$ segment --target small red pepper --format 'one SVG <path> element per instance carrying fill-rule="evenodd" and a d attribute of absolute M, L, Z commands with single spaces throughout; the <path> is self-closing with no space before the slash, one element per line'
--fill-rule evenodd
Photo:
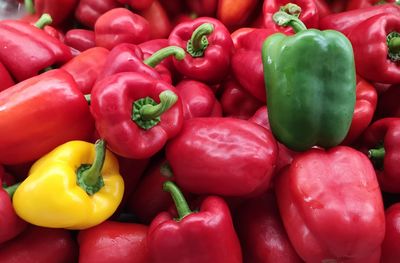
<path fill-rule="evenodd" d="M 26 230 L 15 238 L 4 243 L 0 246 L 0 257 L 2 263 L 14 263 L 18 262 L 31 263 L 36 263 L 40 262 L 47 263 L 67 263 L 76 262 L 78 258 L 78 247 L 76 242 L 72 236 L 71 232 L 65 229 L 47 228 L 29 225 Z"/>
<path fill-rule="evenodd" d="M 399 229 L 400 221 L 400 203 L 395 203 L 386 209 L 385 213 L 386 223 L 386 227 L 385 238 L 382 244 L 382 250 L 381 263 L 396 263 L 400 257 L 400 227 Z"/>
<path fill-rule="evenodd" d="M 165 263 L 188 262 L 194 263 L 217 262 L 242 263 L 242 258 L 241 247 L 237 235 L 233 226 L 232 220 L 228 206 L 222 198 L 215 196 L 210 196 L 204 199 L 198 212 L 191 211 L 185 199 L 179 189 L 174 183 L 167 181 L 164 185 L 164 190 L 171 194 L 176 206 L 178 213 L 178 219 L 173 219 L 171 214 L 167 212 L 163 212 L 157 215 L 150 225 L 147 239 L 148 249 L 152 263 Z"/>
<path fill-rule="evenodd" d="M 144 10 L 150 8 L 150 7 L 154 1 L 155 0 L 117 0 L 119 3 L 130 6 L 132 9 L 139 10 Z"/>
<path fill-rule="evenodd" d="M 349 0 L 348 2 L 347 0 L 346 10 L 360 9 L 372 6 L 381 5 L 388 3 L 394 3 L 397 1 L 395 0 Z"/>
<path fill-rule="evenodd" d="M 313 148 L 296 156 L 290 166 L 283 170 L 275 180 L 275 186 L 279 210 L 286 230 L 294 248 L 302 259 L 306 262 L 379 262 L 380 248 L 385 232 L 385 220 L 383 203 L 381 193 L 372 164 L 364 154 L 350 147 L 344 146 L 336 146 L 327 151 L 320 149 Z"/>
<path fill-rule="evenodd" d="M 187 54 L 183 60 L 179 60 L 173 59 L 177 71 L 186 77 L 204 82 L 208 84 L 214 84 L 218 83 L 226 77 L 229 71 L 231 55 L 233 51 L 233 43 L 228 30 L 219 20 L 207 17 L 201 17 L 189 22 L 183 22 L 175 26 L 169 36 L 169 44 L 175 46 L 179 46 L 185 49 Z"/>
<path fill-rule="evenodd" d="M 78 50 L 82 52 L 90 48 L 92 48 L 96 46 L 95 41 L 95 35 L 93 30 L 81 29 L 71 29 L 66 32 L 65 37 L 65 44 Z"/>
<path fill-rule="evenodd" d="M 148 227 L 144 225 L 133 223 L 127 223 L 110 221 L 106 221 L 91 228 L 80 231 L 77 238 L 79 245 L 79 263 L 107 263 L 111 262 L 128 263 L 149 263 L 148 258 L 149 256 L 146 247 L 146 240 Z"/>
<path fill-rule="evenodd" d="M 90 29 L 93 29 L 95 24 L 97 20 L 101 15 L 114 8 L 122 7 L 120 6 L 122 5 L 115 0 L 104 0 L 100 1 L 96 0 L 79 0 L 79 3 L 75 10 L 74 17 L 81 23 Z"/>
<path fill-rule="evenodd" d="M 1 78 L 0 85 L 0 92 L 14 85 L 15 83 L 11 76 L 10 75 L 8 71 L 2 63 L 0 61 L 0 80 Z"/>
<path fill-rule="evenodd" d="M 79 88 L 83 94 L 90 94 L 91 90 L 97 79 L 97 78 L 103 70 L 109 52 L 107 49 L 100 47 L 95 47 L 86 50 L 81 53 L 73 58 L 61 67 L 63 69 L 69 73 L 73 77 Z"/>
<path fill-rule="evenodd" d="M 94 128 L 93 119 L 91 116 L 88 104 L 71 75 L 61 69 L 56 69 L 44 73 L 21 82 L 7 89 L 0 93 L 0 163 L 7 164 L 19 164 L 35 160 L 62 143 L 72 140 L 86 140 L 90 138 Z"/>
<path fill-rule="evenodd" d="M 159 1 L 154 0 L 151 6 L 148 8 L 139 12 L 139 14 L 145 18 L 149 22 L 150 39 L 167 38 L 172 30 L 172 24 L 168 15 L 166 11 Z"/>
<path fill-rule="evenodd" d="M 400 23 L 399 16 L 395 14 L 383 14 L 374 16 L 359 24 L 356 30 L 352 30 L 348 37 L 351 42 L 353 47 L 357 73 L 362 77 L 367 80 L 374 82 L 392 84 L 400 83 Z"/>
<path fill-rule="evenodd" d="M 373 123 L 365 130 L 364 135 L 363 146 L 369 148 L 368 154 L 375 165 L 377 177 L 381 187 L 382 191 L 396 193 L 400 193 L 400 170 L 397 168 L 400 161 L 400 118 L 384 118 L 378 120 Z"/>
<path fill-rule="evenodd" d="M 170 165 L 177 183 L 186 191 L 197 194 L 213 194 L 227 196 L 254 196 L 268 189 L 276 164 L 278 150 L 276 142 L 270 131 L 250 121 L 233 118 L 211 117 L 203 117 L 186 120 L 180 133 L 174 138 L 169 141 L 166 147 L 166 157 Z"/>
<path fill-rule="evenodd" d="M 125 8 L 113 8 L 100 16 L 96 21 L 94 28 L 96 46 L 104 47 L 110 50 L 119 44 L 124 43 L 138 44 L 150 39 L 150 24 L 145 18 Z"/>
<path fill-rule="evenodd" d="M 128 72 L 124 72 L 109 76 L 96 83 L 92 90 L 91 97 L 91 112 L 94 117 L 97 130 L 100 136 L 106 140 L 110 149 L 114 152 L 126 158 L 141 159 L 151 157 L 163 148 L 167 140 L 175 136 L 181 129 L 183 122 L 182 104 L 175 88 L 166 82 L 161 81 L 140 73 Z"/>
<path fill-rule="evenodd" d="M 56 1 L 52 0 L 25 0 L 24 3 L 28 13 L 33 14 L 37 17 L 39 17 L 43 14 L 48 13 L 53 19 L 53 25 L 59 25 L 68 19 L 72 15 L 75 8 L 79 1 L 77 0 L 60 0 Z"/>

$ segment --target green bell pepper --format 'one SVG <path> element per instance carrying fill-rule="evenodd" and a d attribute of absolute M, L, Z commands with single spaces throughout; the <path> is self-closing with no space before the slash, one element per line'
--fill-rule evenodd
<path fill-rule="evenodd" d="M 335 146 L 341 143 L 350 128 L 356 99 L 355 89 L 356 85 L 356 76 L 352 45 L 348 39 L 340 32 L 332 30 L 326 30 L 308 29 L 298 18 L 282 11 L 278 11 L 273 17 L 274 21 L 281 26 L 290 26 L 296 31 L 294 35 L 288 36 L 281 33 L 276 33 L 268 37 L 263 43 L 262 54 L 267 100 L 268 113 L 271 129 L 275 137 L 282 143 L 289 148 L 296 151 L 304 151 L 314 146 L 320 146 L 326 148 Z"/>

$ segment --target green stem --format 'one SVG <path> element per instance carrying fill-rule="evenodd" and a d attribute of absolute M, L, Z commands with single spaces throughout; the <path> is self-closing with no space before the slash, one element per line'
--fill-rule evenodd
<path fill-rule="evenodd" d="M 3 188 L 8 194 L 12 199 L 14 193 L 21 183 L 16 183 L 16 184 L 6 187 Z"/>
<path fill-rule="evenodd" d="M 91 94 L 85 94 L 84 96 L 86 100 L 89 105 L 91 104 Z"/>
<path fill-rule="evenodd" d="M 375 149 L 370 149 L 368 152 L 368 157 L 373 159 L 376 160 L 383 160 L 383 159 L 385 155 L 385 149 L 384 147 L 380 147 Z"/>
<path fill-rule="evenodd" d="M 170 56 L 174 56 L 177 60 L 182 60 L 185 56 L 185 50 L 180 47 L 176 46 L 169 46 L 159 50 L 153 54 L 148 58 L 144 60 L 144 64 L 145 64 L 153 68 L 155 67 L 162 61 L 166 58 Z"/>
<path fill-rule="evenodd" d="M 280 11 L 284 12 L 290 15 L 292 15 L 298 18 L 300 16 L 301 12 L 301 7 L 297 5 L 292 3 L 289 3 L 285 5 L 280 7 Z"/>
<path fill-rule="evenodd" d="M 187 52 L 193 57 L 199 57 L 203 56 L 205 51 L 208 46 L 209 43 L 207 37 L 209 35 L 214 31 L 214 25 L 210 23 L 204 23 L 195 29 L 191 36 L 191 38 L 187 43 Z"/>
<path fill-rule="evenodd" d="M 288 9 L 295 10 L 299 8 L 300 10 L 302 9 L 298 6 L 297 8 L 295 4 L 291 4 L 290 8 L 286 8 L 281 11 L 276 12 L 273 16 L 273 20 L 277 25 L 287 27 L 285 26 L 290 26 L 294 31 L 296 33 L 306 30 L 307 30 L 307 28 L 303 22 L 295 15 L 290 14 L 287 12 L 295 12 Z"/>
<path fill-rule="evenodd" d="M 397 5 L 400 5 L 400 0 L 396 0 L 394 3 Z"/>
<path fill-rule="evenodd" d="M 400 33 L 394 31 L 388 34 L 386 39 L 388 48 L 388 56 L 392 61 L 396 62 L 400 61 Z"/>
<path fill-rule="evenodd" d="M 176 184 L 170 181 L 166 181 L 163 185 L 163 190 L 170 193 L 176 207 L 179 216 L 177 220 L 179 221 L 183 219 L 186 216 L 192 213 L 190 209 L 184 196 L 180 190 L 176 185 Z"/>
<path fill-rule="evenodd" d="M 42 14 L 38 21 L 36 21 L 34 25 L 38 28 L 43 29 L 46 25 L 50 25 L 52 22 L 52 18 L 49 14 L 45 13 L 43 14 Z"/>
<path fill-rule="evenodd" d="M 84 189 L 89 195 L 92 195 L 100 190 L 104 185 L 103 179 L 101 173 L 104 164 L 106 152 L 105 140 L 97 140 L 94 146 L 95 148 L 95 156 L 93 164 L 83 164 L 78 168 L 77 173 L 77 179 L 78 185 Z"/>
<path fill-rule="evenodd" d="M 33 2 L 33 0 L 24 0 L 24 6 L 26 11 L 30 14 L 35 14 L 36 12 Z"/>

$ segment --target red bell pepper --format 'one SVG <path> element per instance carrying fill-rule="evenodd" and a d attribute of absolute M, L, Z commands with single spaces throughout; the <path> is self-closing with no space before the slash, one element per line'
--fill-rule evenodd
<path fill-rule="evenodd" d="M 382 4 L 384 5 L 379 5 L 368 7 L 361 9 L 352 10 L 335 13 L 329 15 L 325 17 L 321 18 L 319 25 L 321 30 L 331 29 L 339 31 L 348 36 L 351 31 L 355 29 L 365 21 L 370 18 L 377 15 L 384 14 L 400 14 L 400 7 L 396 5 L 392 4 Z"/>
<path fill-rule="evenodd" d="M 217 9 L 216 18 L 218 19 L 226 26 L 230 29 L 233 29 L 244 26 L 244 25 L 248 20 L 253 13 L 255 9 L 260 1 L 258 0 L 219 0 Z"/>
<path fill-rule="evenodd" d="M 42 70 L 54 65 L 61 65 L 71 59 L 72 55 L 70 49 L 58 39 L 51 36 L 42 30 L 28 23 L 17 20 L 4 20 L 0 22 L 0 45 L 2 48 L 0 51 L 0 60 L 14 78 L 18 82 L 37 75 Z"/>
<path fill-rule="evenodd" d="M 363 137 L 363 146 L 369 148 L 368 154 L 374 163 L 376 168 L 376 172 L 382 191 L 396 193 L 400 193 L 400 170 L 397 168 L 400 161 L 400 118 L 383 118 L 376 121 L 365 130 Z"/>
<path fill-rule="evenodd" d="M 14 85 L 15 84 L 14 81 L 10 75 L 8 71 L 0 61 L 0 80 L 1 78 L 0 85 L 0 92 Z"/>
<path fill-rule="evenodd" d="M 283 32 L 287 33 L 289 32 L 293 33 L 293 29 L 290 27 L 286 27 L 282 28 L 275 23 L 272 17 L 277 12 L 282 8 L 287 9 L 289 8 L 287 4 L 291 4 L 290 9 L 287 11 L 291 14 L 298 15 L 301 21 L 309 28 L 319 28 L 319 17 L 318 10 L 317 6 L 314 1 L 306 0 L 271 0 L 269 1 L 264 1 L 263 8 L 264 27 L 271 30 Z"/>
<path fill-rule="evenodd" d="M 121 7 L 121 4 L 116 1 L 118 0 L 104 0 L 100 1 L 96 0 L 79 0 L 79 3 L 75 10 L 74 16 L 82 24 L 90 29 L 93 29 L 95 24 L 97 20 L 101 15 L 114 8 Z"/>
<path fill-rule="evenodd" d="M 0 163 L 7 164 L 19 164 L 35 160 L 62 143 L 72 140 L 86 140 L 90 138 L 94 128 L 93 120 L 91 116 L 88 104 L 71 75 L 61 69 L 55 69 L 31 78 L 17 84 L 7 89 L 0 93 Z"/>
<path fill-rule="evenodd" d="M 256 195 L 266 190 L 269 186 L 276 164 L 278 150 L 276 142 L 271 132 L 250 121 L 233 118 L 212 117 L 187 119 L 181 131 L 176 137 L 169 141 L 166 147 L 166 157 L 170 165 L 177 183 L 186 191 L 197 194 L 213 194 L 227 196 L 249 196 Z"/>
<path fill-rule="evenodd" d="M 60 0 L 56 1 L 52 0 L 35 0 L 33 4 L 33 0 L 25 0 L 24 2 L 28 12 L 31 14 L 35 14 L 35 16 L 39 17 L 43 14 L 48 13 L 53 19 L 53 25 L 59 25 L 68 19 L 72 15 L 75 8 L 79 1 L 77 0 Z"/>
<path fill-rule="evenodd" d="M 109 76 L 96 83 L 92 90 L 91 97 L 91 111 L 94 117 L 97 130 L 101 137 L 106 140 L 110 149 L 114 152 L 126 158 L 141 159 L 151 157 L 162 149 L 167 141 L 179 132 L 183 123 L 182 103 L 175 88 L 166 82 L 161 81 L 140 73 L 128 72 L 124 72 Z"/>
<path fill-rule="evenodd" d="M 356 30 L 352 30 L 348 37 L 351 42 L 353 47 L 357 73 L 362 77 L 367 80 L 374 82 L 391 84 L 400 83 L 400 64 L 398 63 L 400 60 L 400 24 L 399 15 L 393 14 L 382 14 L 371 17 L 359 25 Z"/>
<path fill-rule="evenodd" d="M 244 258 L 243 262 L 262 263 L 272 262 L 287 263 L 299 263 L 303 262 L 294 249 L 288 237 L 283 225 L 278 209 L 274 192 L 269 191 L 259 197 L 246 200 L 239 207 L 234 215 L 234 221 L 239 238 L 242 244 Z"/>
<path fill-rule="evenodd" d="M 172 24 L 168 15 L 164 8 L 159 1 L 155 0 L 150 7 L 146 9 L 139 12 L 139 14 L 147 20 L 149 24 L 150 32 L 150 39 L 167 38 L 172 30 Z"/>
<path fill-rule="evenodd" d="M 185 0 L 186 5 L 187 5 L 190 12 L 196 14 L 196 16 L 200 17 L 204 16 L 209 17 L 216 17 L 217 8 L 219 0 Z"/>
<path fill-rule="evenodd" d="M 133 223 L 126 223 L 110 221 L 106 221 L 91 228 L 80 231 L 77 238 L 79 245 L 79 263 L 107 263 L 111 262 L 128 263 L 148 263 L 148 253 L 146 247 L 146 240 L 148 227 L 144 225 Z"/>
<path fill-rule="evenodd" d="M 71 29 L 66 32 L 65 37 L 65 44 L 78 50 L 82 52 L 90 48 L 92 48 L 96 46 L 95 41 L 95 36 L 94 31 L 85 29 Z"/>
<path fill-rule="evenodd" d="M 346 137 L 343 141 L 341 145 L 347 145 L 353 143 L 362 133 L 368 126 L 371 122 L 374 115 L 377 104 L 378 97 L 377 92 L 373 85 L 368 82 L 357 76 L 356 89 L 356 101 L 352 120 L 350 128 Z"/>
<path fill-rule="evenodd" d="M 223 113 L 224 116 L 233 117 L 241 119 L 249 119 L 261 106 L 265 104 L 254 97 L 241 86 L 238 81 L 232 78 L 229 78 L 221 83 L 222 94 L 219 99 L 220 101 Z"/>
<path fill-rule="evenodd" d="M 18 262 L 31 263 L 67 263 L 76 262 L 78 258 L 78 247 L 70 231 L 63 229 L 49 228 L 45 228 L 32 225 L 29 225 L 26 230 L 15 238 L 5 243 L 0 246 L 0 257 L 2 263 L 14 263 Z"/>
<path fill-rule="evenodd" d="M 320 19 L 332 13 L 332 11 L 329 5 L 328 1 L 324 0 L 312 0 L 314 1 L 318 11 L 319 19 Z"/>
<path fill-rule="evenodd" d="M 391 87 L 379 95 L 378 100 L 377 112 L 376 114 L 377 118 L 392 117 L 400 117 L 400 103 L 399 105 L 400 97 L 400 89 L 399 85 L 392 85 Z"/>
<path fill-rule="evenodd" d="M 400 257 L 400 227 L 399 229 L 400 221 L 400 203 L 395 203 L 386 209 L 385 213 L 386 223 L 386 227 L 385 238 L 382 245 L 382 250 L 381 263 L 396 263 Z"/>
<path fill-rule="evenodd" d="M 136 14 L 125 8 L 113 8 L 100 16 L 96 21 L 94 28 L 96 46 L 104 47 L 110 50 L 119 44 L 126 43 L 138 44 L 148 40 L 150 37 L 150 24 L 145 18 L 137 14 Z"/>
<path fill-rule="evenodd" d="M 233 43 L 228 30 L 219 20 L 213 18 L 201 17 L 189 22 L 184 22 L 175 26 L 169 37 L 169 44 L 175 46 L 179 46 L 185 49 L 187 54 L 183 60 L 172 59 L 179 73 L 187 77 L 192 79 L 201 81 L 210 84 L 214 84 L 218 83 L 226 77 L 229 72 L 230 62 L 231 55 L 233 51 Z"/>
<path fill-rule="evenodd" d="M 348 2 L 347 0 L 346 10 L 360 9 L 372 6 L 381 5 L 385 4 L 386 3 L 396 3 L 396 0 L 349 0 Z"/>
<path fill-rule="evenodd" d="M 164 190 L 170 192 L 175 203 L 178 213 L 178 219 L 173 219 L 171 214 L 164 212 L 160 213 L 152 222 L 149 227 L 147 242 L 150 256 L 152 263 L 165 263 L 188 262 L 194 263 L 215 262 L 242 263 L 242 255 L 239 240 L 233 226 L 232 220 L 228 206 L 222 198 L 215 196 L 208 196 L 202 203 L 198 212 L 192 212 L 182 194 L 178 188 L 174 183 L 167 181 L 164 185 Z"/>
<path fill-rule="evenodd" d="M 193 80 L 185 79 L 176 84 L 176 88 L 179 92 L 180 96 L 182 100 L 183 108 L 184 119 L 188 119 L 198 117 L 222 117 L 222 110 L 221 105 L 215 96 L 211 88 L 207 85 L 201 82 Z"/>
<path fill-rule="evenodd" d="M 154 1 L 155 0 L 117 0 L 119 3 L 130 6 L 132 9 L 139 10 L 145 10 L 149 8 L 151 8 L 150 7 Z"/>
<path fill-rule="evenodd" d="M 131 212 L 138 217 L 139 221 L 146 224 L 150 224 L 157 214 L 168 209 L 173 203 L 168 193 L 162 190 L 163 183 L 169 180 L 173 180 L 173 175 L 164 156 L 160 158 L 155 159 L 154 158 L 130 197 L 128 203 L 128 211 Z"/>
<path fill-rule="evenodd" d="M 367 157 L 362 153 L 350 147 L 344 146 L 331 147 L 328 151 L 314 148 L 297 155 L 290 166 L 283 170 L 281 174 L 277 177 L 275 186 L 280 213 L 289 237 L 295 249 L 302 259 L 307 262 L 349 262 L 353 263 L 366 262 L 379 262 L 380 248 L 385 232 L 385 220 L 383 203 L 381 194 L 373 166 Z"/>

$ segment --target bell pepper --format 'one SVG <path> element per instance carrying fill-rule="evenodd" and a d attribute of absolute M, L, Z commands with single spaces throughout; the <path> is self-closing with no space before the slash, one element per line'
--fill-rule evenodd
<path fill-rule="evenodd" d="M 290 166 L 283 170 L 275 180 L 275 186 L 279 210 L 286 230 L 293 246 L 301 258 L 306 262 L 347 262 L 351 263 L 366 262 L 379 262 L 380 249 L 385 233 L 385 218 L 382 198 L 378 183 L 373 166 L 367 157 L 361 152 L 346 146 L 338 146 L 327 150 L 313 148 L 296 156 Z"/>
<path fill-rule="evenodd" d="M 2 263 L 14 263 L 18 262 L 31 263 L 36 263 L 40 262 L 47 263 L 68 263 L 75 262 L 78 258 L 78 247 L 70 231 L 63 229 L 58 229 L 46 228 L 30 225 L 29 225 L 26 230 L 15 238 L 5 243 L 0 246 L 0 257 Z"/>
<path fill-rule="evenodd" d="M 159 1 L 154 0 L 150 7 L 139 12 L 140 15 L 148 21 L 150 30 L 150 39 L 167 38 L 172 30 L 172 24 L 168 15 L 166 11 Z"/>
<path fill-rule="evenodd" d="M 201 117 L 186 120 L 180 133 L 174 138 L 169 141 L 166 147 L 166 157 L 170 165 L 177 183 L 185 191 L 197 194 L 213 194 L 227 196 L 253 196 L 265 191 L 269 186 L 276 164 L 278 150 L 276 142 L 271 133 L 262 127 L 249 121 L 234 118 L 212 117 Z"/>
<path fill-rule="evenodd" d="M 400 231 L 399 227 L 400 219 L 400 203 L 395 203 L 386 209 L 385 213 L 386 223 L 386 227 L 385 238 L 382 244 L 382 254 L 380 262 L 385 263 L 396 263 L 400 257 Z"/>
<path fill-rule="evenodd" d="M 94 24 L 95 40 L 96 46 L 104 47 L 110 50 L 119 44 L 126 43 L 138 44 L 142 42 L 147 41 L 150 37 L 150 24 L 145 18 L 125 8 L 113 8 L 100 16 L 96 21 L 95 26 Z"/>
<path fill-rule="evenodd" d="M 316 6 L 315 1 L 305 0 L 271 0 L 267 1 L 264 1 L 262 9 L 263 11 L 264 26 L 265 28 L 286 33 L 291 33 L 295 31 L 291 27 L 287 27 L 283 28 L 278 25 L 274 22 L 273 15 L 280 10 L 284 10 L 299 18 L 308 28 L 319 28 L 319 17 L 317 5 Z"/>
<path fill-rule="evenodd" d="M 395 0 L 349 0 L 348 2 L 347 0 L 346 10 L 349 10 L 360 9 L 372 6 L 382 5 L 388 3 L 395 3 L 399 1 Z"/>
<path fill-rule="evenodd" d="M 11 76 L 10 75 L 8 71 L 2 63 L 0 61 L 0 80 L 1 78 L 0 87 L 0 92 L 14 85 L 15 83 Z"/>
<path fill-rule="evenodd" d="M 248 20 L 253 13 L 255 9 L 260 1 L 256 0 L 219 0 L 218 3 L 216 17 L 219 20 L 226 26 L 230 29 L 239 28 L 243 26 Z"/>
<path fill-rule="evenodd" d="M 87 102 L 77 86 L 71 75 L 61 69 L 56 69 L 44 73 L 21 82 L 1 92 L 0 93 L 0 163 L 5 164 L 20 164 L 36 160 L 57 146 L 70 140 L 86 140 L 90 138 L 94 128 L 94 123 Z"/>
<path fill-rule="evenodd" d="M 2 48 L 0 51 L 0 60 L 17 82 L 19 82 L 34 76 L 38 75 L 39 72 L 51 66 L 63 64 L 72 58 L 72 55 L 70 49 L 58 39 L 51 36 L 39 28 L 35 26 L 25 22 L 17 20 L 4 20 L 0 22 L 0 45 Z"/>
<path fill-rule="evenodd" d="M 258 197 L 246 200 L 238 207 L 234 215 L 234 221 L 237 232 L 242 245 L 243 250 L 244 262 L 261 263 L 271 262 L 288 263 L 299 263 L 303 262 L 294 249 L 288 237 L 283 225 L 278 209 L 274 192 L 270 190 Z"/>
<path fill-rule="evenodd" d="M 276 138 L 287 147 L 296 151 L 304 151 L 316 145 L 323 147 L 330 147 L 340 144 L 345 137 L 350 127 L 356 99 L 356 77 L 352 45 L 348 39 L 341 33 L 337 31 L 322 31 L 315 29 L 309 29 L 296 17 L 280 10 L 274 17 L 275 21 L 282 26 L 292 26 L 297 33 L 292 36 L 287 36 L 281 33 L 277 33 L 268 37 L 263 44 L 262 55 L 263 60 L 268 112 L 271 130 Z"/>
<path fill-rule="evenodd" d="M 221 83 L 222 93 L 220 97 L 220 101 L 223 113 L 223 116 L 233 117 L 243 119 L 247 119 L 251 117 L 263 104 L 263 103 L 254 97 L 239 84 L 238 81 L 233 78 L 228 78 Z"/>
<path fill-rule="evenodd" d="M 363 135 L 363 147 L 369 148 L 368 155 L 375 164 L 376 172 L 382 191 L 396 193 L 400 193 L 400 172 L 397 167 L 400 160 L 399 156 L 400 144 L 400 118 L 382 118 L 384 119 L 379 119 L 372 123 L 365 131 Z"/>
<path fill-rule="evenodd" d="M 368 19 L 359 25 L 356 30 L 352 30 L 348 36 L 353 46 L 357 73 L 362 77 L 367 80 L 374 82 L 392 84 L 400 83 L 400 66 L 398 62 L 400 61 L 400 22 L 398 14 L 379 14 Z"/>
<path fill-rule="evenodd" d="M 72 15 L 75 8 L 79 1 L 77 0 L 61 0 L 56 1 L 50 0 L 25 0 L 24 3 L 28 13 L 33 14 L 38 17 L 45 13 L 49 14 L 53 19 L 53 25 L 59 25 L 61 24 Z"/>
<path fill-rule="evenodd" d="M 102 138 L 106 140 L 110 149 L 114 152 L 126 158 L 141 159 L 151 157 L 162 149 L 167 141 L 179 132 L 183 123 L 182 103 L 175 88 L 166 82 L 155 79 L 144 74 L 132 72 L 124 72 L 109 76 L 96 83 L 92 90 L 91 97 L 91 111 L 94 117 L 97 130 Z"/>
<path fill-rule="evenodd" d="M 102 47 L 95 47 L 93 48 L 89 48 L 73 58 L 61 67 L 73 77 L 78 87 L 83 94 L 89 94 L 92 88 L 98 77 L 103 70 L 109 51 Z"/>
<path fill-rule="evenodd" d="M 400 14 L 400 6 L 392 4 L 385 4 L 381 5 L 372 6 L 364 8 L 346 11 L 331 14 L 325 17 L 320 20 L 320 29 L 322 30 L 331 29 L 339 31 L 348 36 L 350 32 L 354 29 L 358 30 L 358 26 L 368 19 L 374 16 L 382 14 Z"/>
<path fill-rule="evenodd" d="M 93 29 L 98 18 L 103 14 L 112 9 L 116 8 L 121 7 L 121 4 L 116 1 L 118 0 L 104 0 L 100 1 L 96 0 L 79 0 L 78 6 L 76 8 L 74 13 L 74 17 L 82 24 L 90 29 Z"/>
<path fill-rule="evenodd" d="M 229 72 L 231 55 L 233 51 L 233 43 L 228 30 L 219 20 L 207 17 L 201 17 L 189 22 L 183 22 L 175 26 L 169 36 L 169 45 L 178 46 L 184 48 L 187 54 L 183 60 L 172 59 L 178 72 L 187 77 L 196 80 L 204 82 L 208 84 L 214 84 L 218 83 L 226 77 Z"/>
<path fill-rule="evenodd" d="M 28 176 L 18 187 L 13 196 L 13 205 L 18 216 L 32 224 L 45 227 L 73 229 L 85 229 L 97 225 L 106 220 L 114 213 L 121 201 L 124 189 L 124 183 L 119 171 L 118 161 L 111 151 L 106 150 L 104 140 L 98 140 L 95 145 L 84 141 L 70 141 L 57 147 L 34 163 L 29 172 Z"/>
<path fill-rule="evenodd" d="M 377 108 L 376 113 L 377 118 L 392 117 L 400 117 L 400 104 L 398 103 L 400 100 L 400 92 L 399 85 L 392 85 L 391 87 L 379 95 L 378 100 L 378 104 Z"/>
<path fill-rule="evenodd" d="M 329 1 L 323 0 L 314 0 L 314 2 L 318 11 L 319 18 L 320 20 L 324 17 L 332 13 L 332 11 L 329 5 Z"/>
<path fill-rule="evenodd" d="M 182 99 L 184 119 L 188 119 L 198 117 L 222 117 L 222 110 L 221 105 L 215 96 L 211 88 L 207 85 L 201 82 L 193 80 L 185 79 L 176 84 L 176 88 L 179 92 L 181 99 Z"/>
<path fill-rule="evenodd" d="M 184 1 L 190 11 L 190 12 L 195 14 L 199 17 L 205 16 L 208 17 L 216 17 L 216 14 L 219 1 L 217 0 L 186 0 Z"/>
<path fill-rule="evenodd" d="M 117 0 L 118 2 L 122 4 L 127 5 L 133 9 L 138 10 L 144 10 L 150 8 L 150 7 L 154 1 L 155 0 Z"/>
<path fill-rule="evenodd" d="M 148 253 L 146 249 L 146 241 L 148 226 L 134 223 L 126 223 L 111 221 L 106 221 L 91 228 L 79 231 L 77 238 L 79 245 L 79 263 L 106 263 L 110 262 L 129 263 L 148 263 Z"/>
<path fill-rule="evenodd" d="M 361 78 L 362 77 L 357 76 L 356 93 L 356 101 L 352 121 L 348 132 L 342 144 L 347 145 L 353 143 L 362 133 L 370 124 L 374 116 L 378 98 L 377 92 L 373 85 Z"/>
<path fill-rule="evenodd" d="M 90 48 L 92 48 L 96 46 L 95 41 L 95 35 L 93 30 L 81 29 L 71 29 L 66 32 L 65 37 L 65 44 L 78 50 L 82 52 Z"/>
<path fill-rule="evenodd" d="M 178 211 L 178 218 L 174 219 L 168 212 L 162 212 L 150 223 L 147 240 L 148 249 L 150 256 L 150 262 L 155 263 L 165 263 L 188 262 L 194 263 L 215 262 L 242 263 L 242 255 L 239 240 L 233 226 L 232 220 L 228 206 L 222 198 L 215 196 L 208 196 L 202 203 L 198 211 L 194 212 L 190 209 L 184 197 L 177 186 L 172 182 L 168 181 L 164 183 L 164 190 L 170 193 Z"/>

